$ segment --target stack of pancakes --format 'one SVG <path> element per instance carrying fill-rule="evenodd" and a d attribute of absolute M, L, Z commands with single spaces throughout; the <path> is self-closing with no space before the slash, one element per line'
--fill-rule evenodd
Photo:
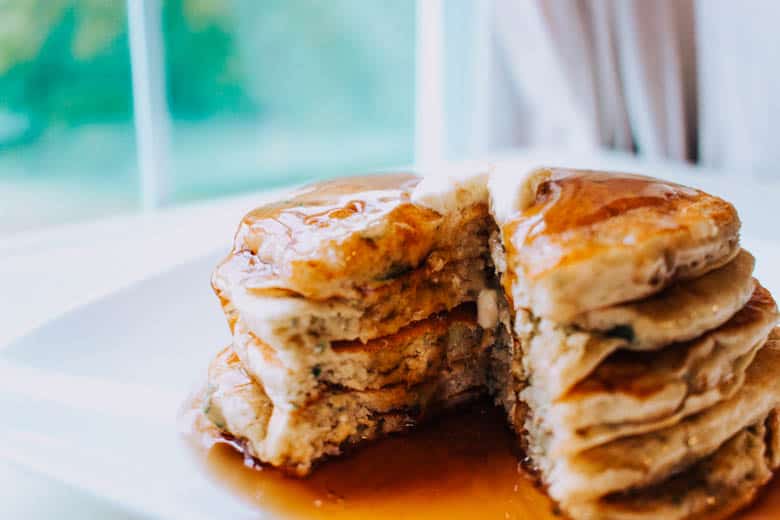
<path fill-rule="evenodd" d="M 752 276 L 754 258 L 738 246 L 739 219 L 732 205 L 697 190 L 640 176 L 556 169 L 539 169 L 526 176 L 517 191 L 502 190 L 500 176 L 490 194 L 499 229 L 490 243 L 509 307 L 514 340 L 493 350 L 508 372 L 500 399 L 551 495 L 574 518 L 639 518 L 647 516 L 674 518 L 728 511 L 749 498 L 777 465 L 774 445 L 780 441 L 776 408 L 780 399 L 780 350 L 764 346 L 778 318 L 775 300 Z"/>
<path fill-rule="evenodd" d="M 357 443 L 411 427 L 424 417 L 487 393 L 507 410 L 509 419 L 549 494 L 573 518 L 679 518 L 728 513 L 748 502 L 780 462 L 780 335 L 767 341 L 779 317 L 772 296 L 752 276 L 754 258 L 738 245 L 739 220 L 732 205 L 699 191 L 634 175 L 540 168 L 529 173 L 515 171 L 422 179 L 406 174 L 359 177 L 318 184 L 246 215 L 239 228 L 232 252 L 217 269 L 212 280 L 233 333 L 233 342 L 212 361 L 202 407 L 210 423 L 251 457 L 303 476 L 315 462 Z"/>
<path fill-rule="evenodd" d="M 408 427 L 429 412 L 463 402 L 481 393 L 487 372 L 489 334 L 477 325 L 475 302 L 490 276 L 487 238 L 491 222 L 485 198 L 475 191 L 455 213 L 442 214 L 410 202 L 410 194 L 420 179 L 413 175 L 391 175 L 337 180 L 307 188 L 286 200 L 254 210 L 242 220 L 230 256 L 217 268 L 211 282 L 222 303 L 233 334 L 233 345 L 221 353 L 211 365 L 205 407 L 210 421 L 241 442 L 249 455 L 299 474 L 307 473 L 314 460 L 339 453 L 345 446 Z"/>

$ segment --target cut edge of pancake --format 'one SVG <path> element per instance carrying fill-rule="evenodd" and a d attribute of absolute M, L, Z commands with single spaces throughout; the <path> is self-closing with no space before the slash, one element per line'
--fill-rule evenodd
<path fill-rule="evenodd" d="M 247 455 L 282 468 L 286 471 L 302 476 L 310 471 L 313 464 L 326 457 L 338 454 L 352 445 L 409 428 L 438 410 L 453 407 L 472 400 L 480 395 L 485 384 L 476 373 L 457 368 L 409 387 L 403 384 L 372 390 L 360 391 L 335 390 L 302 407 L 277 406 L 256 382 L 244 372 L 236 355 L 227 347 L 211 363 L 207 387 L 202 396 L 204 414 L 219 431 L 233 438 Z"/>
<path fill-rule="evenodd" d="M 738 255 L 728 263 L 698 278 L 678 282 L 660 292 L 645 299 L 592 310 L 576 317 L 573 324 L 583 330 L 605 333 L 620 333 L 632 339 L 628 347 L 635 350 L 652 350 L 672 343 L 690 340 L 721 325 L 746 304 L 752 295 L 755 285 L 752 274 L 755 261 L 750 253 L 742 248 Z"/>
<path fill-rule="evenodd" d="M 569 509 L 583 519 L 600 518 L 615 520 L 641 520 L 659 518 L 678 520 L 689 518 L 726 518 L 751 502 L 759 490 L 770 480 L 779 463 L 772 453 L 778 441 L 777 420 L 778 410 L 774 409 L 761 421 L 743 429 L 727 441 L 711 455 L 678 474 L 652 487 L 612 494 L 595 501 L 574 506 Z"/>
<path fill-rule="evenodd" d="M 484 356 L 489 333 L 478 327 L 475 304 L 464 304 L 453 309 L 410 324 L 395 333 L 363 343 L 357 340 L 332 342 L 321 341 L 317 348 L 291 352 L 274 348 L 245 328 L 241 320 L 236 323 L 233 347 L 248 374 L 262 385 L 275 402 L 287 402 L 301 405 L 334 387 L 355 390 L 370 390 L 397 383 L 415 384 L 454 364 L 478 364 Z"/>
<path fill-rule="evenodd" d="M 586 378 L 579 382 L 566 395 L 536 406 L 544 410 L 549 429 L 555 432 L 550 452 L 574 452 L 621 437 L 651 431 L 674 423 L 732 396 L 742 385 L 748 367 L 774 327 L 778 317 L 777 305 L 769 292 L 758 284 L 750 301 L 723 325 L 685 344 L 672 345 L 661 351 L 639 353 L 627 351 L 614 353 Z M 542 399 L 551 393 L 541 390 Z"/>
<path fill-rule="evenodd" d="M 567 457 L 552 457 L 545 453 L 536 453 L 534 457 L 548 482 L 551 496 L 564 503 L 593 499 L 623 489 L 649 486 L 660 481 L 710 454 L 739 430 L 759 420 L 780 403 L 780 343 L 770 340 L 759 352 L 749 368 L 745 382 L 738 392 L 732 397 L 666 428 L 631 437 L 622 438 Z M 538 446 L 545 446 L 545 434 L 532 419 L 525 424 L 529 434 L 536 437 Z"/>
<path fill-rule="evenodd" d="M 410 323 L 456 307 L 465 302 L 476 301 L 480 292 L 488 286 L 486 258 L 468 258 L 454 265 L 436 265 L 424 280 L 416 284 L 407 283 L 408 274 L 401 277 L 396 283 L 383 289 L 369 306 L 359 302 L 336 299 L 318 301 L 297 297 L 261 294 L 255 294 L 225 279 L 214 283 L 232 328 L 240 316 L 246 328 L 278 350 L 313 350 L 322 342 L 359 339 L 364 342 L 394 333 Z M 415 300 L 418 304 L 408 305 L 407 300 Z"/>

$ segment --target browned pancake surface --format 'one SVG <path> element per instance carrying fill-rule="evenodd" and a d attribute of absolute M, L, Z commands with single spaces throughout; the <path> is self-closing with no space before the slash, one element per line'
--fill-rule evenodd
<path fill-rule="evenodd" d="M 730 203 L 701 191 L 673 183 L 639 175 L 585 170 L 553 169 L 551 177 L 537 186 L 535 202 L 504 228 L 505 243 L 510 244 L 509 259 L 513 265 L 521 267 L 527 277 L 534 278 L 554 269 L 593 257 L 604 248 L 611 247 L 629 248 L 659 234 L 685 233 L 701 225 L 702 220 L 709 221 L 728 235 L 736 234 L 739 225 L 736 211 Z"/>
<path fill-rule="evenodd" d="M 227 275 L 241 277 L 245 286 L 260 289 L 280 289 L 317 299 L 346 295 L 343 280 L 356 285 L 375 282 L 379 285 L 417 267 L 437 244 L 437 230 L 442 220 L 441 214 L 410 203 L 411 191 L 420 179 L 416 174 L 393 174 L 343 178 L 312 185 L 285 200 L 258 208 L 244 217 L 236 234 L 232 253 L 219 268 Z"/>

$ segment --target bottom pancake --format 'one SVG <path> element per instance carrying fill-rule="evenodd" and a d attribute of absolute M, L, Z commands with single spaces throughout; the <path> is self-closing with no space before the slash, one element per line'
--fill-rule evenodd
<path fill-rule="evenodd" d="M 246 375 L 237 356 L 230 348 L 225 348 L 215 359 L 209 369 L 208 384 L 203 397 L 203 411 L 210 421 L 223 433 L 237 440 L 247 455 L 301 476 L 307 474 L 316 460 L 341 453 L 348 446 L 411 427 L 424 418 L 439 410 L 466 402 L 480 395 L 484 386 L 485 370 L 468 370 L 461 366 L 452 367 L 427 380 L 412 386 L 398 384 L 374 390 L 359 391 L 335 388 L 302 407 L 275 406 L 262 387 Z"/>

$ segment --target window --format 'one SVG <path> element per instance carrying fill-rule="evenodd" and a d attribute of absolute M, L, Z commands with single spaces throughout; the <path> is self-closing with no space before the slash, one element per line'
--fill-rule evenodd
<path fill-rule="evenodd" d="M 168 102 L 172 119 L 171 200 L 180 201 L 292 183 L 316 178 L 400 165 L 412 161 L 414 74 L 414 3 L 340 0 L 290 2 L 286 0 L 222 2 L 176 0 L 166 2 L 163 12 Z M 200 50 L 194 60 L 193 49 Z"/>
<path fill-rule="evenodd" d="M 13 0 L 0 4 L 0 214 L 0 232 L 18 231 L 38 226 L 128 210 L 135 207 L 138 188 L 136 175 L 132 117 L 131 75 L 125 14 L 122 2 L 33 0 Z"/>
<path fill-rule="evenodd" d="M 0 6 L 0 214 L 0 233 L 141 209 L 145 184 L 155 183 L 152 205 L 168 205 L 295 183 L 312 179 L 404 165 L 412 161 L 414 104 L 415 1 L 285 0 L 183 0 L 108 2 L 101 0 L 9 0 Z"/>

